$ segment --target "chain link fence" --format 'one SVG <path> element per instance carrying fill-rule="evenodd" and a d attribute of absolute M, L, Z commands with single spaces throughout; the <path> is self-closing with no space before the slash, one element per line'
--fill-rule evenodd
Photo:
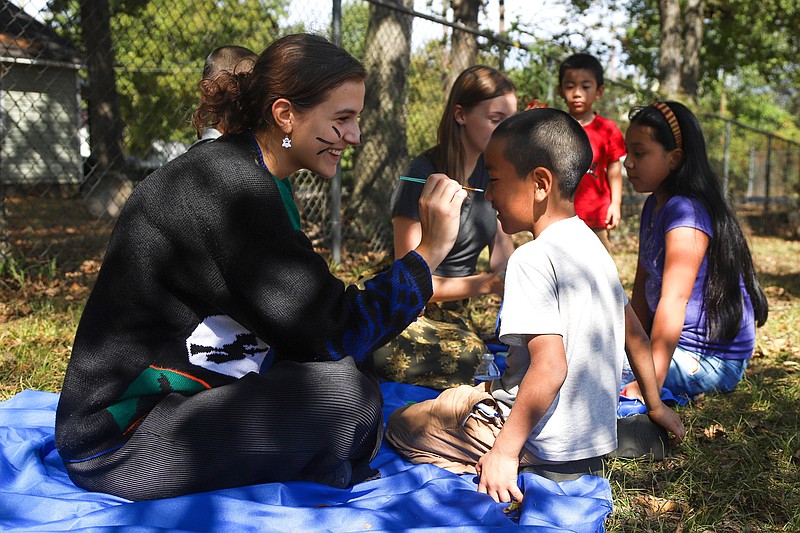
<path fill-rule="evenodd" d="M 206 55 L 219 45 L 238 44 L 259 51 L 280 35 L 308 30 L 333 38 L 366 64 L 369 72 L 366 108 L 361 120 L 366 144 L 344 156 L 341 174 L 329 182 L 303 171 L 294 177 L 295 190 L 305 228 L 318 250 L 337 263 L 345 255 L 387 252 L 391 242 L 388 207 L 393 183 L 409 159 L 433 145 L 451 77 L 461 69 L 452 48 L 453 34 L 477 46 L 477 61 L 505 70 L 517 85 L 521 108 L 533 97 L 563 109 L 556 92 L 558 56 L 507 41 L 456 13 L 454 23 L 445 20 L 454 14 L 431 2 L 427 13 L 414 12 L 412 0 L 384 0 L 302 3 L 279 0 L 129 0 L 52 0 L 38 4 L 0 0 L 0 258 L 28 265 L 57 263 L 64 269 L 76 268 L 84 259 L 100 259 L 117 214 L 135 184 L 161 165 L 184 152 L 197 137 L 188 121 L 199 96 L 197 87 Z M 774 212 L 796 210 L 800 179 L 800 144 L 717 117 L 703 118 L 713 162 L 735 201 L 758 206 L 757 215 L 765 220 Z M 609 80 L 598 112 L 617 121 L 624 131 L 629 108 L 654 99 L 647 90 Z M 640 198 L 628 189 L 623 212 L 632 222 L 638 214 Z"/>

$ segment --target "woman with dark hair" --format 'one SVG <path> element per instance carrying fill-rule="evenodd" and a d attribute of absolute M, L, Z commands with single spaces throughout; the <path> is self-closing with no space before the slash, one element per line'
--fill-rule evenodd
<path fill-rule="evenodd" d="M 742 378 L 755 346 L 756 326 L 762 326 L 768 316 L 768 303 L 757 279 L 749 248 L 733 212 L 727 203 L 719 181 L 710 168 L 703 133 L 695 116 L 684 106 L 676 102 L 657 102 L 649 106 L 632 110 L 626 137 L 628 154 L 625 165 L 629 179 L 635 191 L 651 193 L 644 205 L 640 222 L 639 260 L 633 290 L 632 305 L 650 336 L 658 380 L 672 392 L 692 397 L 705 392 L 727 392 L 733 390 Z M 627 395 L 638 395 L 636 384 L 631 384 L 624 390 Z"/>
<path fill-rule="evenodd" d="M 381 442 L 381 390 L 362 366 L 369 355 L 412 322 L 432 295 L 431 273 L 451 249 L 457 233 L 459 208 L 466 195 L 458 183 L 442 175 L 431 177 L 420 198 L 422 237 L 420 244 L 360 290 L 337 281 L 302 231 L 288 176 L 303 167 L 327 179 L 334 174 L 343 151 L 360 143 L 359 114 L 363 107 L 365 70 L 351 55 L 317 35 L 299 34 L 280 38 L 260 54 L 251 71 L 223 72 L 202 88 L 205 92 L 194 118 L 196 127 L 223 124 L 224 137 L 197 147 L 159 169 L 138 185 L 122 211 L 109 243 L 105 259 L 78 328 L 57 411 L 56 444 L 72 480 L 81 487 L 139 501 L 272 481 L 308 480 L 344 488 L 376 474 L 368 467 Z"/>
<path fill-rule="evenodd" d="M 439 388 L 473 383 L 475 369 L 487 349 L 469 315 L 470 299 L 482 295 L 503 293 L 503 275 L 507 260 L 514 248 L 511 238 L 501 230 L 494 210 L 481 192 L 473 192 L 462 205 L 459 235 L 451 252 L 433 274 L 434 294 L 423 315 L 399 336 L 375 353 L 376 368 L 384 377 L 392 380 Z M 454 82 L 438 128 L 438 144 L 412 161 L 404 172 L 406 176 L 421 178 L 440 172 L 467 186 L 485 190 L 489 180 L 482 153 L 499 122 L 518 111 L 514 85 L 504 74 L 490 67 L 478 65 L 464 70 Z M 391 205 L 394 236 L 394 257 L 401 257 L 420 243 L 421 231 L 418 201 L 423 185 L 399 180 Z M 477 272 L 478 257 L 488 245 L 490 272 Z"/>

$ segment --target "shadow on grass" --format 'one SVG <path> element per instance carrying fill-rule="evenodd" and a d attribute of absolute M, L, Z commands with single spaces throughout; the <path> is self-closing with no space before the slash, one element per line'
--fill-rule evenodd
<path fill-rule="evenodd" d="M 680 410 L 688 431 L 686 441 L 663 462 L 629 461 L 612 463 L 610 475 L 615 492 L 615 510 L 608 528 L 613 531 L 695 531 L 712 530 L 717 532 L 766 531 L 796 531 L 800 524 L 800 474 L 798 467 L 800 448 L 800 413 L 800 373 L 783 371 L 780 367 L 755 365 L 735 391 L 729 394 L 705 397 Z M 656 494 L 673 505 L 655 506 L 649 494 Z"/>
<path fill-rule="evenodd" d="M 737 215 L 739 219 L 749 230 L 750 234 L 766 237 L 775 237 L 787 240 L 798 240 L 800 237 L 800 228 L 795 225 L 790 214 L 791 210 L 797 208 L 794 206 L 773 206 L 769 212 L 765 213 L 762 206 L 747 206 L 737 209 Z"/>
<path fill-rule="evenodd" d="M 8 217 L 8 241 L 13 253 L 25 258 L 27 262 L 48 261 L 55 258 L 61 270 L 67 271 L 76 269 L 86 259 L 98 260 L 102 257 L 115 221 L 97 219 L 88 212 L 80 198 L 46 198 L 14 197 L 5 200 Z"/>
<path fill-rule="evenodd" d="M 796 272 L 792 272 L 783 274 L 766 273 L 760 272 L 758 276 L 762 287 L 777 287 L 782 289 L 782 294 L 787 293 L 796 298 L 800 298 L 800 276 Z"/>

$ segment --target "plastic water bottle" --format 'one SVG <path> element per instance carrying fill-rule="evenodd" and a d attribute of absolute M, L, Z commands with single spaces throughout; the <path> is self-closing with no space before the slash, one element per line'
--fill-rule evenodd
<path fill-rule="evenodd" d="M 500 378 L 501 374 L 497 365 L 494 361 L 494 355 L 491 353 L 487 353 L 482 355 L 482 360 L 476 370 L 474 378 L 478 382 L 485 382 Z"/>

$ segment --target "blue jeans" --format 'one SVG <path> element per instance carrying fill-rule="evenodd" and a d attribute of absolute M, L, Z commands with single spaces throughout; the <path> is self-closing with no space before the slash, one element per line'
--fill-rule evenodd
<path fill-rule="evenodd" d="M 684 395 L 690 398 L 705 392 L 731 392 L 743 378 L 749 359 L 722 359 L 714 356 L 697 354 L 676 346 L 664 385 L 675 395 Z"/>

